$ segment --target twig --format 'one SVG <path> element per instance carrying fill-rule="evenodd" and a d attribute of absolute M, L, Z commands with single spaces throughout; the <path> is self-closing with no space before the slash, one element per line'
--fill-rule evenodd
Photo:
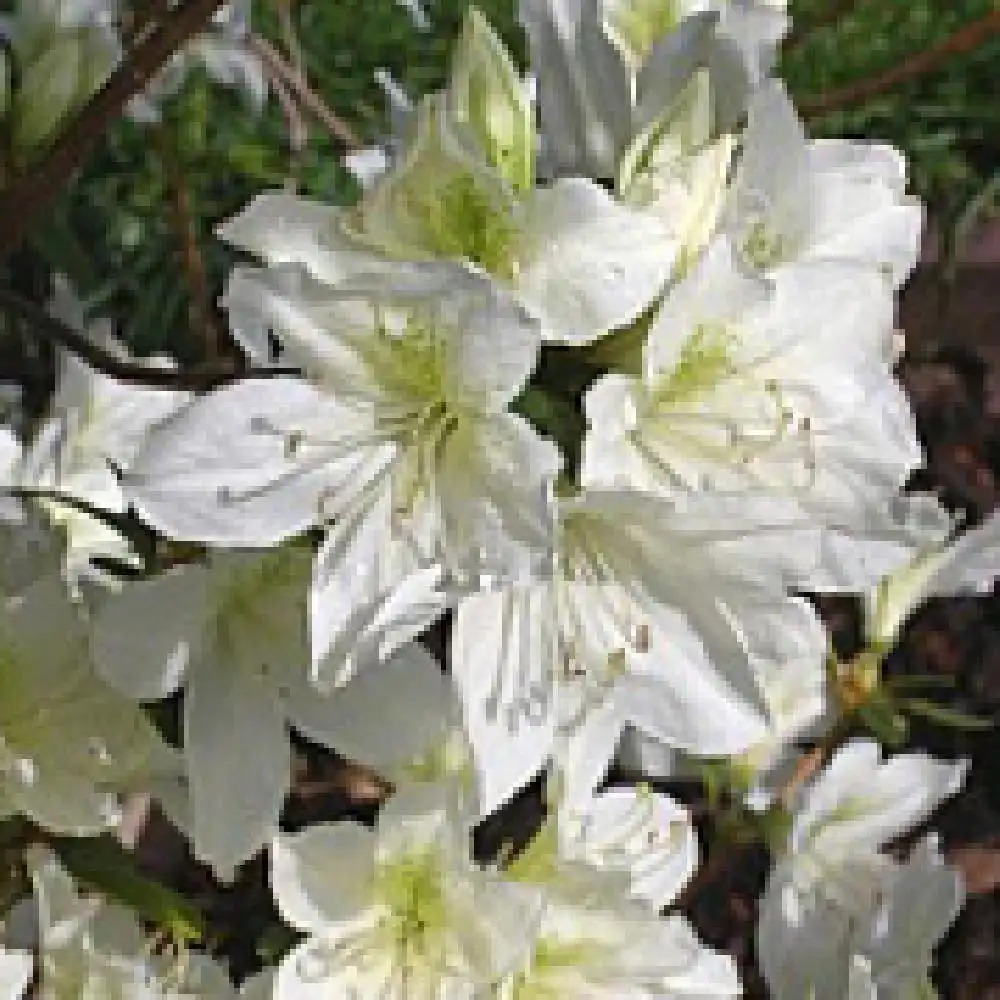
<path fill-rule="evenodd" d="M 291 7 L 287 1 L 278 4 L 278 15 L 285 47 L 288 53 L 290 65 L 299 79 L 305 79 L 305 63 L 304 54 L 295 29 Z M 293 173 L 297 176 L 301 167 L 301 155 L 308 141 L 308 132 L 300 115 L 289 120 L 289 140 L 292 162 Z"/>
<path fill-rule="evenodd" d="M 305 148 L 308 136 L 308 128 L 305 122 L 300 108 L 290 90 L 281 79 L 269 74 L 269 82 L 277 97 L 286 121 L 289 139 L 289 145 L 294 157 L 300 148 Z"/>
<path fill-rule="evenodd" d="M 909 56 L 895 66 L 886 70 L 811 99 L 800 100 L 798 104 L 800 112 L 804 117 L 813 118 L 844 108 L 860 104 L 898 85 L 937 68 L 949 58 L 975 50 L 995 34 L 1000 33 L 1000 9 L 995 9 L 988 14 L 962 27 L 941 42 L 927 49 Z"/>
<path fill-rule="evenodd" d="M 210 362 L 218 361 L 220 354 L 220 334 L 210 308 L 211 297 L 204 261 L 201 253 L 189 189 L 179 162 L 178 151 L 168 123 L 160 123 L 157 130 L 170 201 L 170 216 L 182 268 L 188 284 L 189 300 L 189 318 L 192 329 L 202 340 L 205 359 Z"/>
<path fill-rule="evenodd" d="M 30 332 L 69 349 L 84 359 L 88 364 L 107 375 L 125 381 L 153 387 L 195 391 L 209 390 L 234 379 L 285 376 L 301 376 L 301 371 L 294 368 L 238 368 L 233 365 L 219 365 L 184 371 L 170 368 L 157 368 L 138 361 L 123 360 L 108 352 L 80 332 L 48 314 L 44 309 L 8 289 L 0 287 L 0 308 L 8 309 L 26 320 Z"/>
<path fill-rule="evenodd" d="M 332 111 L 320 95 L 313 90 L 306 79 L 291 66 L 270 42 L 258 35 L 251 33 L 247 39 L 247 44 L 252 52 L 257 55 L 271 74 L 286 85 L 304 109 L 326 128 L 330 134 L 348 150 L 357 149 L 364 143 L 349 124 Z"/>
<path fill-rule="evenodd" d="M 201 30 L 224 0 L 189 0 L 174 10 L 157 26 L 139 37 L 135 46 L 101 88 L 63 130 L 44 156 L 25 173 L 12 180 L 0 194 L 0 260 L 4 259 L 22 240 L 37 216 L 55 198 L 97 143 L 110 123 L 121 115 L 130 100 L 145 87 L 180 47 Z"/>

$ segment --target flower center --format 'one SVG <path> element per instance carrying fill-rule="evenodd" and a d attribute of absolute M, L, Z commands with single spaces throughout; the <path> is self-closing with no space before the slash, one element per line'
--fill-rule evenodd
<path fill-rule="evenodd" d="M 737 340 L 735 333 L 722 322 L 701 322 L 696 324 L 693 331 L 682 347 L 676 364 L 656 385 L 651 394 L 651 402 L 658 407 L 667 407 L 690 401 L 699 395 L 712 389 L 735 369 L 732 356 Z"/>
<path fill-rule="evenodd" d="M 432 849 L 407 854 L 379 864 L 374 877 L 373 892 L 376 900 L 384 907 L 385 913 L 379 921 L 376 933 L 383 949 L 392 955 L 394 964 L 401 970 L 411 970 L 416 966 L 427 966 L 429 962 L 433 968 L 443 968 L 445 956 L 444 935 L 447 923 L 447 906 L 443 889 L 443 872 L 439 854 Z"/>
<path fill-rule="evenodd" d="M 815 450 L 810 416 L 797 416 L 784 387 L 776 380 L 757 371 L 755 361 L 738 362 L 739 330 L 718 322 L 699 322 L 683 346 L 675 365 L 648 389 L 639 425 L 627 434 L 637 451 L 670 482 L 710 490 L 716 483 L 704 464 L 762 470 L 760 461 L 772 455 L 778 446 L 791 444 L 802 452 L 794 463 L 776 463 L 804 474 L 795 484 L 796 488 L 810 489 L 816 476 Z"/>

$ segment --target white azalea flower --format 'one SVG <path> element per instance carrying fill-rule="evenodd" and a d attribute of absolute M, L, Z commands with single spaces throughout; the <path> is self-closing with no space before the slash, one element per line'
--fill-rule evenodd
<path fill-rule="evenodd" d="M 365 1000 L 413 1000 L 418 997 L 471 1000 L 525 961 L 534 939 L 539 914 L 536 894 L 476 868 L 468 861 L 468 838 L 464 823 L 456 829 L 433 789 L 391 797 L 381 811 L 376 832 L 350 823 L 315 825 L 298 834 L 278 836 L 271 851 L 271 883 L 281 915 L 295 928 L 309 935 L 284 958 L 276 977 L 274 1000 L 306 1000 L 337 995 Z"/>
<path fill-rule="evenodd" d="M 850 962 L 847 983 L 849 1000 L 936 1000 L 937 996 L 929 975 L 934 949 L 952 924 L 961 907 L 963 893 L 959 874 L 944 863 L 937 846 L 937 835 L 931 834 L 921 840 L 905 863 L 890 865 L 881 877 L 871 913 L 856 926 L 846 931 L 840 942 L 843 949 L 839 960 Z M 818 933 L 829 932 L 829 927 L 817 928 Z"/>
<path fill-rule="evenodd" d="M 588 865 L 596 869 L 620 872 L 628 876 L 629 895 L 646 903 L 654 913 L 671 904 L 692 877 L 699 862 L 699 844 L 688 809 L 668 795 L 652 791 L 648 786 L 599 788 L 606 777 L 610 759 L 596 726 L 585 726 L 568 738 L 555 763 L 550 780 L 554 783 L 557 796 L 549 822 L 555 830 L 551 861 L 555 866 L 560 860 Z"/>
<path fill-rule="evenodd" d="M 350 676 L 354 663 L 320 664 L 342 634 L 385 633 L 390 620 L 411 619 L 407 638 L 419 632 L 445 606 L 448 581 L 477 581 L 483 571 L 519 576 L 548 542 L 550 529 L 544 484 L 559 471 L 558 449 L 506 408 L 535 364 L 539 327 L 509 296 L 482 276 L 455 265 L 390 265 L 331 289 L 303 279 L 298 295 L 289 294 L 270 272 L 236 272 L 226 297 L 239 326 L 254 322 L 279 330 L 309 382 L 286 378 L 245 381 L 205 395 L 156 428 L 127 479 L 142 515 L 170 535 L 222 544 L 269 544 L 309 525 L 338 518 L 318 561 L 313 661 L 325 686 Z M 391 597 L 410 582 L 415 593 L 394 605 Z"/>
<path fill-rule="evenodd" d="M 891 328 L 892 296 L 877 274 L 835 261 L 783 269 L 770 284 L 740 273 L 726 240 L 719 240 L 664 302 L 645 343 L 642 377 L 608 374 L 590 389 L 584 403 L 591 428 L 584 442 L 581 481 L 592 488 L 629 488 L 668 496 L 703 489 L 751 492 L 793 498 L 827 532 L 827 560 L 862 563 L 866 548 L 852 550 L 851 535 L 879 542 L 868 557 L 906 559 L 906 548 L 887 548 L 879 533 L 895 538 L 901 531 L 888 512 L 909 472 L 923 461 L 907 397 L 884 363 L 884 336 Z M 846 574 L 846 566 L 816 566 L 822 580 Z M 854 585 L 869 586 L 870 574 Z"/>
<path fill-rule="evenodd" d="M 405 260 L 449 259 L 477 265 L 511 290 L 517 300 L 540 319 L 546 339 L 582 344 L 636 318 L 652 301 L 668 277 L 677 248 L 668 226 L 655 214 L 618 202 L 598 185 L 578 177 L 535 188 L 535 134 L 531 90 L 486 20 L 475 10 L 466 19 L 446 91 L 427 97 L 417 111 L 411 139 L 396 161 L 375 180 L 358 205 L 346 212 L 275 193 L 263 195 L 218 231 L 223 238 L 274 263 L 300 263 L 318 280 L 334 284 L 363 263 L 365 249 Z"/>
<path fill-rule="evenodd" d="M 662 919 L 657 911 L 672 901 L 688 874 L 677 880 L 678 866 L 686 867 L 686 852 L 666 848 L 669 837 L 656 829 L 657 821 L 664 818 L 661 803 L 656 802 L 651 813 L 637 808 L 629 790 L 599 795 L 586 819 L 586 831 L 574 829 L 564 836 L 562 805 L 557 819 L 551 817 L 534 838 L 504 869 L 505 877 L 540 890 L 543 903 L 541 922 L 530 961 L 503 982 L 498 995 L 506 1000 L 523 1000 L 538 995 L 569 1000 L 578 996 L 643 998 L 728 997 L 740 995 L 740 986 L 732 958 L 702 946 L 685 920 L 675 916 Z M 643 806 L 655 802 L 643 792 Z M 658 882 L 655 893 L 643 892 Z M 675 858 L 671 874 L 669 858 Z"/>
<path fill-rule="evenodd" d="M 390 661 L 372 667 L 332 698 L 319 696 L 308 681 L 307 601 L 311 554 L 307 549 L 286 546 L 263 551 L 211 552 L 206 563 L 177 568 L 150 580 L 133 582 L 97 607 L 94 625 L 95 660 L 104 677 L 125 693 L 139 699 L 163 698 L 184 684 L 183 729 L 189 803 L 187 823 L 195 853 L 226 880 L 276 832 L 279 812 L 290 785 L 289 723 L 311 737 L 376 767 L 403 764 L 441 741 L 448 721 L 446 681 L 428 654 L 417 646 L 403 646 Z M 413 713 L 406 725 L 393 724 L 399 713 Z"/>
<path fill-rule="evenodd" d="M 838 750 L 831 761 L 805 791 L 784 853 L 770 876 L 761 905 L 757 952 L 775 1000 L 797 1000 L 810 994 L 817 1000 L 836 1000 L 847 995 L 854 935 L 859 922 L 868 919 L 877 905 L 880 889 L 894 862 L 880 850 L 885 843 L 923 820 L 942 800 L 955 793 L 963 781 L 968 762 L 942 763 L 922 753 L 900 754 L 883 763 L 878 745 L 868 740 L 853 740 Z"/>
<path fill-rule="evenodd" d="M 806 259 L 833 259 L 859 262 L 883 269 L 896 289 L 903 283 L 918 258 L 923 217 L 922 205 L 906 193 L 905 161 L 895 150 L 882 145 L 829 140 L 810 143 L 790 101 L 778 81 L 764 83 L 750 104 L 748 124 L 742 138 L 742 155 L 733 180 L 724 225 L 750 265 L 769 271 L 779 266 Z"/>
<path fill-rule="evenodd" d="M 62 834 L 89 835 L 112 827 L 118 822 L 117 793 L 142 787 L 145 781 L 158 774 L 176 774 L 177 762 L 138 707 L 106 686 L 91 670 L 86 623 L 56 577 L 48 576 L 34 583 L 17 597 L 6 601 L 0 610 L 0 684 L 4 693 L 0 709 L 0 812 L 9 815 L 23 813 L 41 825 Z"/>
<path fill-rule="evenodd" d="M 747 528 L 752 505 L 742 499 L 731 507 L 723 498 L 699 497 L 677 507 L 639 495 L 601 494 L 560 503 L 556 569 L 551 579 L 483 590 L 460 601 L 453 626 L 451 663 L 474 756 L 483 811 L 492 811 L 537 773 L 552 752 L 558 731 L 606 719 L 606 753 L 597 764 L 602 771 L 627 723 L 671 745 L 700 755 L 737 754 L 765 739 L 769 728 L 763 699 L 765 662 L 793 672 L 795 661 L 823 663 L 826 643 L 822 628 L 809 607 L 787 597 L 779 583 L 783 576 L 808 575 L 813 544 L 803 518 L 789 505 L 759 502 L 754 529 Z M 737 528 L 726 524 L 737 507 L 748 520 Z"/>
<path fill-rule="evenodd" d="M 621 203 L 597 184 L 580 178 L 566 178 L 552 185 L 518 192 L 454 131 L 445 97 L 429 99 L 421 108 L 416 138 L 397 164 L 379 178 L 351 213 L 275 192 L 261 195 L 218 231 L 224 239 L 263 257 L 269 264 L 300 263 L 320 282 L 335 284 L 351 271 L 366 267 L 365 248 L 401 260 L 452 260 L 478 265 L 509 290 L 516 301 L 540 321 L 545 340 L 582 344 L 635 319 L 654 299 L 669 276 L 677 248 L 674 239 L 659 215 Z"/>

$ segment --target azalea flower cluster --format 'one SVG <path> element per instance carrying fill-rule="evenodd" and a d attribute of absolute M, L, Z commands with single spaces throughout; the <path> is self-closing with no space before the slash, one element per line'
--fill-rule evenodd
<path fill-rule="evenodd" d="M 204 956 L 166 962 L 122 908 L 83 895 L 49 852 L 30 858 L 42 982 L 75 996 L 562 1000 L 739 997 L 735 960 L 707 946 L 673 907 L 699 867 L 700 848 L 690 812 L 669 794 L 605 781 L 624 739 L 661 775 L 723 776 L 743 814 L 767 829 L 775 863 L 761 903 L 757 954 L 775 1000 L 903 1000 L 928 995 L 930 952 L 961 906 L 962 884 L 929 835 L 903 860 L 884 849 L 960 788 L 967 764 L 913 751 L 889 754 L 872 738 L 827 741 L 849 709 L 881 698 L 879 665 L 909 614 L 931 594 L 989 590 L 1000 570 L 998 518 L 962 532 L 934 498 L 901 489 L 922 458 L 909 405 L 893 374 L 893 298 L 917 258 L 922 217 L 893 148 L 851 141 L 810 141 L 771 66 L 787 21 L 781 0 L 521 0 L 533 74 L 524 76 L 481 13 L 468 12 L 446 87 L 401 110 L 393 143 L 369 157 L 361 200 L 343 209 L 282 192 L 262 193 L 217 232 L 253 259 L 232 272 L 223 299 L 233 335 L 259 371 L 278 362 L 299 375 L 260 373 L 202 393 L 156 389 L 110 377 L 66 354 L 51 417 L 26 436 L 7 427 L 0 442 L 3 507 L 0 734 L 3 808 L 55 833 L 81 835 L 121 828 L 121 805 L 130 791 L 150 792 L 221 881 L 266 847 L 276 906 L 301 937 L 275 969 L 237 991 Z M 290 730 L 373 768 L 393 787 L 373 829 L 348 821 L 285 832 L 278 820 L 291 783 Z M 544 774 L 547 815 L 528 843 L 485 865 L 472 860 L 471 830 Z M 867 648 L 841 664 L 805 591 L 866 594 Z M 142 709 L 181 691 L 181 750 L 167 746 Z M 12 942 L 2 967 L 9 996 L 20 996 L 32 965 Z M 417 639 L 442 616 L 450 623 L 444 670 Z M 805 743 L 821 765 L 801 777 Z M 66 298 L 53 309 L 83 328 Z M 123 349 L 89 329 L 110 353 Z"/>

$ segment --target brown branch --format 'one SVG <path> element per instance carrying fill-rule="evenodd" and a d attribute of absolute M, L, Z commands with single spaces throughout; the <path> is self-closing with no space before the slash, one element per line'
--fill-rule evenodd
<path fill-rule="evenodd" d="M 332 136 L 348 150 L 358 149 L 363 144 L 361 139 L 349 124 L 332 111 L 320 95 L 311 88 L 305 77 L 286 61 L 280 52 L 267 40 L 256 34 L 250 34 L 247 43 L 251 51 L 260 58 L 265 67 L 271 75 L 282 82 L 298 101 L 302 108 L 309 112 Z"/>
<path fill-rule="evenodd" d="M 169 14 L 158 26 L 141 34 L 135 46 L 101 88 L 72 120 L 38 162 L 33 164 L 27 172 L 13 179 L 0 194 L 0 261 L 20 244 L 35 219 L 58 194 L 96 145 L 110 123 L 121 115 L 131 99 L 141 92 L 178 49 L 199 32 L 222 4 L 224 0 L 189 0 Z"/>
<path fill-rule="evenodd" d="M 180 164 L 175 141 L 168 124 L 160 123 L 157 128 L 170 202 L 170 218 L 182 268 L 188 284 L 189 302 L 189 319 L 192 330 L 202 339 L 204 358 L 211 363 L 219 360 L 221 346 L 220 334 L 211 310 L 211 296 L 208 279 L 200 247 L 190 193 Z"/>
<path fill-rule="evenodd" d="M 278 5 L 278 15 L 285 47 L 289 57 L 289 64 L 299 79 L 305 80 L 305 60 L 303 50 L 296 32 L 291 5 L 285 1 Z M 301 116 L 289 119 L 289 144 L 291 153 L 293 173 L 298 174 L 301 166 L 301 155 L 308 142 L 308 131 Z"/>
<path fill-rule="evenodd" d="M 798 102 L 800 113 L 807 118 L 813 118 L 830 112 L 862 103 L 900 84 L 936 69 L 950 57 L 973 51 L 1000 31 L 1000 8 L 964 26 L 939 43 L 927 49 L 909 56 L 896 65 L 886 70 L 811 99 L 807 98 Z"/>
<path fill-rule="evenodd" d="M 299 150 L 304 148 L 308 141 L 308 129 L 300 108 L 288 87 L 278 78 L 271 76 L 269 82 L 276 95 L 286 122 L 288 133 L 289 146 L 294 157 Z"/>
<path fill-rule="evenodd" d="M 107 352 L 84 334 L 50 315 L 42 308 L 8 289 L 0 287 L 0 308 L 9 310 L 26 320 L 29 332 L 71 350 L 94 368 L 117 379 L 150 387 L 198 391 L 208 390 L 238 378 L 289 376 L 301 376 L 301 371 L 294 368 L 252 368 L 240 369 L 230 365 L 218 365 L 185 371 L 169 368 L 158 368 L 139 361 L 121 359 Z"/>

